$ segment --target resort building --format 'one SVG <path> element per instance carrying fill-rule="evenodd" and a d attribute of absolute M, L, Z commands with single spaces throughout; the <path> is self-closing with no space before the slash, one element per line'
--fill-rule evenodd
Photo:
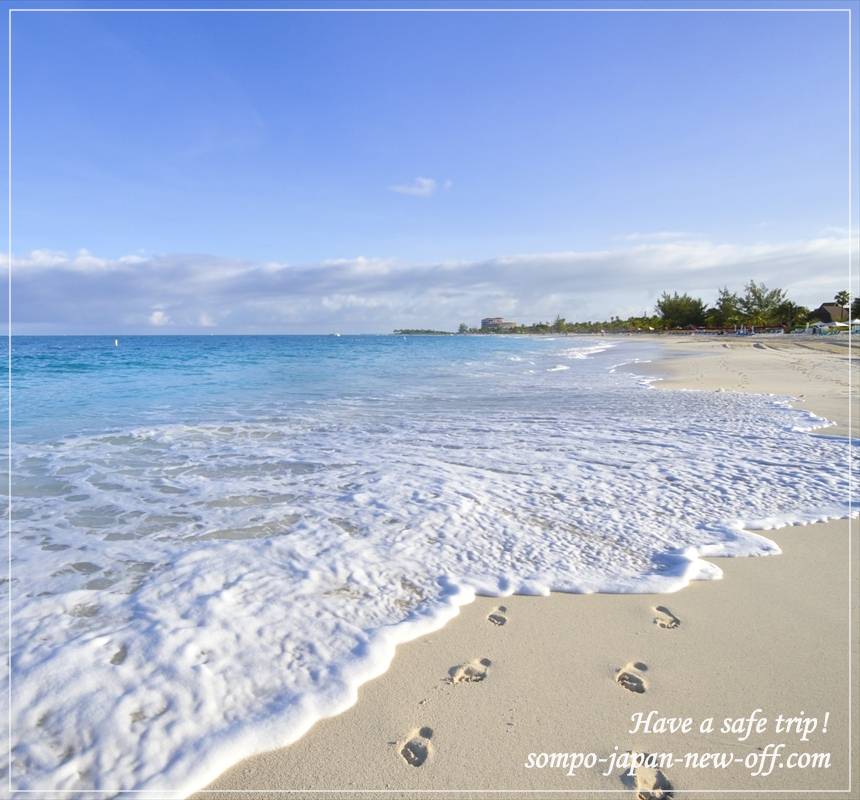
<path fill-rule="evenodd" d="M 812 316 L 825 323 L 836 322 L 847 322 L 849 318 L 849 309 L 832 302 L 822 304 L 819 308 L 812 312 Z"/>
<path fill-rule="evenodd" d="M 507 321 L 500 317 L 490 317 L 481 320 L 481 331 L 504 331 L 516 329 L 517 325 L 517 322 Z"/>

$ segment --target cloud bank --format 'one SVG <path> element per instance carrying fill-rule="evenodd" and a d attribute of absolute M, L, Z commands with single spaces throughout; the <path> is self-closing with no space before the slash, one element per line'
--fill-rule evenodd
<path fill-rule="evenodd" d="M 482 316 L 502 315 L 525 323 L 562 315 L 571 320 L 599 320 L 651 311 L 662 290 L 688 291 L 711 301 L 720 285 L 739 289 L 750 278 L 787 289 L 793 300 L 815 307 L 848 285 L 848 238 L 839 234 L 785 243 L 733 244 L 679 236 L 650 236 L 639 234 L 614 249 L 509 255 L 474 261 L 455 261 L 426 264 L 360 257 L 307 264 L 250 261 L 197 254 L 101 258 L 83 249 L 73 255 L 41 249 L 13 259 L 13 329 L 15 333 L 109 333 L 388 332 L 397 327 L 428 327 L 454 329 L 460 321 L 475 325 Z"/>

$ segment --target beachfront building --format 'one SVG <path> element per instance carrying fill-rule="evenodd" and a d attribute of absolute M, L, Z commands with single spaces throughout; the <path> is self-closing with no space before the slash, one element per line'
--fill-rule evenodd
<path fill-rule="evenodd" d="M 849 316 L 849 308 L 832 302 L 822 304 L 819 308 L 812 312 L 813 317 L 824 323 L 848 322 Z"/>
<path fill-rule="evenodd" d="M 492 332 L 507 331 L 515 329 L 517 327 L 517 323 L 505 320 L 501 317 L 489 317 L 481 320 L 481 330 L 487 332 Z"/>

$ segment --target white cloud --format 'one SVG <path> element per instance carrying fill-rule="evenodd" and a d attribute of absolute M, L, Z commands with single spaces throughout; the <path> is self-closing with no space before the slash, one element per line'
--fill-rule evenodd
<path fill-rule="evenodd" d="M 412 183 L 408 184 L 395 185 L 388 187 L 391 191 L 402 194 L 425 197 L 434 194 L 437 188 L 437 182 L 434 178 L 418 176 L 414 179 Z"/>
<path fill-rule="evenodd" d="M 812 239 L 746 244 L 675 238 L 630 240 L 612 248 L 503 255 L 482 260 L 417 263 L 362 256 L 299 265 L 276 261 L 257 262 L 202 255 L 153 255 L 140 262 L 100 258 L 88 253 L 71 256 L 41 249 L 13 260 L 13 322 L 17 332 L 143 332 L 158 329 L 193 332 L 214 325 L 223 332 L 272 332 L 387 331 L 397 327 L 455 327 L 460 321 L 475 323 L 486 315 L 503 314 L 526 322 L 562 316 L 583 320 L 650 311 L 662 290 L 688 291 L 711 302 L 722 285 L 739 291 L 750 278 L 786 289 L 793 300 L 813 308 L 847 286 L 846 265 L 848 239 L 839 235 Z"/>
<path fill-rule="evenodd" d="M 371 275 L 384 275 L 397 268 L 397 264 L 391 259 L 369 258 L 362 256 L 358 256 L 354 258 L 347 258 L 331 259 L 321 262 L 323 266 L 337 267 L 351 274 L 368 276 Z"/>
<path fill-rule="evenodd" d="M 96 257 L 86 249 L 80 249 L 75 256 L 71 257 L 65 252 L 42 249 L 38 249 L 30 252 L 25 258 L 15 258 L 13 266 L 17 269 L 43 269 L 55 267 L 61 267 L 82 272 L 96 271 L 115 267 L 117 263 L 140 263 L 134 260 L 136 257 L 124 257 L 114 262 L 109 259 Z"/>
<path fill-rule="evenodd" d="M 15 269 L 40 268 L 46 268 L 67 265 L 69 261 L 67 254 L 61 251 L 57 251 L 38 249 L 30 252 L 26 257 L 20 258 L 16 258 L 13 265 Z"/>
<path fill-rule="evenodd" d="M 322 306 L 328 310 L 337 311 L 350 308 L 383 308 L 387 306 L 384 297 L 370 297 L 352 294 L 336 294 L 323 296 L 320 301 Z"/>
<path fill-rule="evenodd" d="M 107 259 L 94 257 L 87 249 L 80 249 L 73 261 L 75 268 L 82 270 L 100 270 L 111 266 L 111 262 Z"/>
<path fill-rule="evenodd" d="M 155 327 L 162 327 L 170 323 L 170 317 L 162 309 L 154 309 L 148 317 L 149 324 Z"/>

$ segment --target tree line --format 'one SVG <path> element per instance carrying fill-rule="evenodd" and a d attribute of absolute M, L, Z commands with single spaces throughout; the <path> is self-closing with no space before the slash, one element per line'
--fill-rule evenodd
<path fill-rule="evenodd" d="M 770 289 L 763 283 L 749 281 L 742 292 L 734 292 L 725 287 L 720 289 L 713 304 L 707 305 L 703 299 L 686 294 L 663 292 L 656 304 L 654 314 L 645 314 L 624 319 L 614 316 L 604 321 L 571 322 L 558 315 L 554 321 L 517 326 L 505 333 L 585 333 L 605 331 L 654 331 L 703 328 L 730 330 L 745 328 L 781 328 L 788 331 L 819 319 L 815 311 L 793 302 L 782 289 Z M 833 301 L 842 308 L 848 307 L 850 299 L 849 291 L 839 291 Z M 860 296 L 851 303 L 851 319 L 860 317 Z M 461 323 L 458 333 L 487 333 Z"/>

